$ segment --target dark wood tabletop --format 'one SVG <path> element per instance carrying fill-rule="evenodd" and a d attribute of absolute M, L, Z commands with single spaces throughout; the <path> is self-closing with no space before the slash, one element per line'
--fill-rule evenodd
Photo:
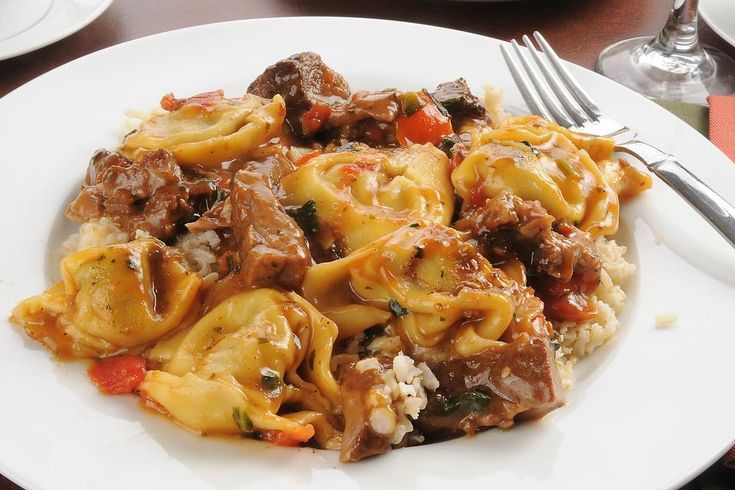
<path fill-rule="evenodd" d="M 201 24 L 228 20 L 283 16 L 343 16 L 385 18 L 448 27 L 508 40 L 539 29 L 563 58 L 593 69 L 599 51 L 613 42 L 628 37 L 654 34 L 660 30 L 672 5 L 672 0 L 534 0 L 498 3 L 490 2 L 462 2 L 431 0 L 165 0 L 116 0 L 106 12 L 88 26 L 70 37 L 32 53 L 0 62 L 0 97 L 38 76 L 76 58 L 119 43 L 156 33 Z M 735 488 L 735 470 L 727 469 L 719 462 L 685 489 Z M 700 30 L 702 41 L 735 56 L 735 49 L 717 37 L 703 22 Z M 0 490 L 20 488 L 0 476 Z"/>

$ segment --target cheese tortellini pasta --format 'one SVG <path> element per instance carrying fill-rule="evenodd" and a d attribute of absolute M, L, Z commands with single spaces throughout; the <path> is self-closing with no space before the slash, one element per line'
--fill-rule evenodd
<path fill-rule="evenodd" d="M 60 265 L 62 280 L 43 293 L 21 302 L 13 311 L 11 320 L 24 326 L 30 336 L 40 341 L 61 357 L 103 357 L 144 347 L 179 327 L 195 304 L 201 281 L 199 276 L 188 270 L 180 257 L 161 242 L 152 238 L 143 238 L 129 243 L 85 250 L 64 258 Z"/>
<path fill-rule="evenodd" d="M 329 367 L 333 343 L 338 334 L 336 325 L 295 293 L 285 293 L 270 289 L 259 289 L 236 294 L 219 304 L 183 335 L 178 335 L 153 349 L 149 355 L 153 361 L 162 363 L 161 369 L 149 371 L 139 389 L 143 397 L 188 428 L 203 433 L 237 434 L 259 430 L 280 430 L 301 441 L 309 440 L 315 431 L 313 424 L 300 422 L 334 414 L 339 404 L 339 389 Z M 296 402 L 308 409 L 289 418 L 276 415 L 282 404 Z"/>
<path fill-rule="evenodd" d="M 539 300 L 532 304 L 527 300 L 533 296 L 493 266 L 471 245 L 465 242 L 456 230 L 437 224 L 428 223 L 405 226 L 375 242 L 355 251 L 346 258 L 312 267 L 307 274 L 304 284 L 304 297 L 337 323 L 340 338 L 351 337 L 374 325 L 392 324 L 408 340 L 407 345 L 434 347 L 449 336 L 453 336 L 455 353 L 466 355 L 486 349 L 503 336 L 510 326 L 513 331 L 548 328 L 542 314 L 543 305 Z"/>
<path fill-rule="evenodd" d="M 638 192 L 650 187 L 650 178 L 630 167 L 626 171 L 627 181 L 636 180 L 637 186 L 630 182 L 622 183 L 618 177 L 620 173 L 610 172 L 607 180 L 601 169 L 614 160 L 614 140 L 607 138 L 599 138 L 577 134 L 535 116 L 515 117 L 503 122 L 498 129 L 475 134 L 470 154 L 452 174 L 452 180 L 457 192 L 468 206 L 479 205 L 485 198 L 492 197 L 507 189 L 525 200 L 538 200 L 554 218 L 566 220 L 595 237 L 614 233 L 618 228 L 619 206 L 618 193 L 610 185 L 609 180 L 617 182 L 616 187 L 638 188 Z"/>
<path fill-rule="evenodd" d="M 231 99 L 225 98 L 221 90 L 186 99 L 172 99 L 167 106 L 172 110 L 159 114 L 154 114 L 137 129 L 125 138 L 119 153 L 132 160 L 140 150 L 164 149 L 172 152 L 181 165 L 192 165 L 219 166 L 221 162 L 245 156 L 279 133 L 286 112 L 283 97 L 277 96 L 271 101 L 252 95 Z"/>
<path fill-rule="evenodd" d="M 341 151 L 315 157 L 282 180 L 286 194 L 284 204 L 299 207 L 311 200 L 315 202 L 317 216 L 322 229 L 317 239 L 325 249 L 335 245 L 343 254 L 347 254 L 405 225 L 420 219 L 426 219 L 449 226 L 454 208 L 454 199 L 449 174 L 447 157 L 435 147 L 427 144 L 392 150 L 380 151 L 360 146 L 354 151 Z"/>

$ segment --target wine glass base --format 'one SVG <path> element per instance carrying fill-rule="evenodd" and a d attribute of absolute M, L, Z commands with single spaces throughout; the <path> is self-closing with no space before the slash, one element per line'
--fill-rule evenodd
<path fill-rule="evenodd" d="M 599 54 L 596 70 L 605 76 L 649 97 L 708 105 L 706 99 L 708 95 L 716 94 L 735 95 L 735 60 L 721 52 L 708 47 L 689 53 L 670 53 L 662 51 L 655 41 L 649 37 L 640 37 L 621 41 L 608 47 Z"/>

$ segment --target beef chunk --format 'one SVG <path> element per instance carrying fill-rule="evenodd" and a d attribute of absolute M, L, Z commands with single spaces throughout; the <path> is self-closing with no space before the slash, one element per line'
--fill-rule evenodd
<path fill-rule="evenodd" d="M 387 436 L 376 433 L 371 427 L 370 421 L 371 409 L 366 398 L 372 386 L 384 383 L 376 370 L 369 370 L 362 372 L 353 366 L 344 373 L 341 383 L 341 395 L 345 425 L 340 457 L 340 462 L 355 462 L 367 457 L 388 452 L 391 448 L 391 442 Z"/>
<path fill-rule="evenodd" d="M 278 201 L 268 183 L 268 179 L 261 173 L 248 170 L 240 170 L 233 176 L 231 194 L 232 218 L 233 229 L 238 245 L 240 260 L 240 275 L 246 287 L 260 287 L 277 285 L 287 289 L 295 290 L 301 286 L 305 274 L 312 261 L 303 231 L 285 211 Z"/>
<path fill-rule="evenodd" d="M 312 136 L 326 120 L 333 106 L 344 103 L 350 94 L 349 85 L 343 77 L 324 64 L 319 55 L 311 52 L 303 52 L 291 56 L 267 68 L 248 88 L 249 93 L 263 97 L 270 98 L 277 94 L 283 95 L 286 104 L 288 122 L 297 134 L 308 137 Z"/>
<path fill-rule="evenodd" d="M 324 128 L 332 131 L 334 140 L 340 140 L 364 142 L 374 146 L 389 146 L 396 143 L 396 134 L 395 121 L 400 109 L 397 90 L 392 89 L 375 92 L 360 91 L 354 94 L 347 103 L 335 106 Z"/>
<path fill-rule="evenodd" d="M 282 195 L 282 190 L 280 184 L 282 178 L 294 169 L 293 163 L 283 155 L 277 153 L 265 156 L 262 160 L 234 163 L 225 177 L 228 182 L 232 179 L 232 171 L 241 168 L 262 175 L 267 186 L 272 190 L 275 195 Z M 199 219 L 186 225 L 189 231 L 198 232 L 209 230 L 214 230 L 232 227 L 232 204 L 230 199 L 220 197 L 200 215 Z M 227 198 L 229 193 L 224 193 Z"/>
<path fill-rule="evenodd" d="M 485 202 L 483 206 L 467 210 L 454 226 L 461 231 L 469 231 L 478 242 L 484 255 L 494 263 L 500 263 L 516 255 L 529 269 L 529 282 L 545 302 L 545 312 L 548 317 L 564 320 L 581 321 L 591 318 L 597 312 L 589 297 L 599 283 L 601 265 L 594 243 L 586 233 L 563 221 L 555 222 L 554 218 L 536 201 L 525 201 L 509 192 L 505 191 Z"/>
<path fill-rule="evenodd" d="M 512 426 L 516 417 L 538 418 L 564 404 L 564 395 L 555 360 L 555 352 L 548 339 L 523 335 L 514 341 L 471 356 L 453 359 L 430 366 L 440 383 L 437 393 L 431 395 L 428 406 L 419 419 L 418 424 L 424 435 L 433 438 L 438 438 L 475 433 L 478 428 L 496 426 L 507 428 Z"/>
<path fill-rule="evenodd" d="M 119 154 L 105 151 L 96 153 L 91 162 L 85 180 L 85 185 L 76 199 L 67 207 L 66 216 L 74 222 L 83 222 L 104 216 L 111 217 L 115 223 L 130 234 L 139 229 L 145 231 L 158 238 L 168 240 L 174 236 L 179 221 L 191 215 L 192 208 L 189 202 L 190 192 L 183 182 L 184 178 L 181 170 L 172 154 L 166 150 L 142 151 L 133 162 L 123 158 Z"/>
<path fill-rule="evenodd" d="M 462 77 L 454 81 L 438 84 L 437 88 L 431 95 L 446 108 L 452 117 L 484 118 L 486 114 L 485 108 L 479 99 L 471 93 L 466 81 Z"/>

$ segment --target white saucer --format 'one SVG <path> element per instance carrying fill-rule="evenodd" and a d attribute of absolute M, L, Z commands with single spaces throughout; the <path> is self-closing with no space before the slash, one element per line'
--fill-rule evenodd
<path fill-rule="evenodd" d="M 49 45 L 76 32 L 90 23 L 102 14 L 114 0 L 3 0 L 0 10 L 0 60 L 6 59 L 21 55 Z"/>
<path fill-rule="evenodd" d="M 702 0 L 700 4 L 699 11 L 700 15 L 711 28 L 714 31 L 722 38 L 731 45 L 735 47 L 735 3 L 731 0 Z"/>

